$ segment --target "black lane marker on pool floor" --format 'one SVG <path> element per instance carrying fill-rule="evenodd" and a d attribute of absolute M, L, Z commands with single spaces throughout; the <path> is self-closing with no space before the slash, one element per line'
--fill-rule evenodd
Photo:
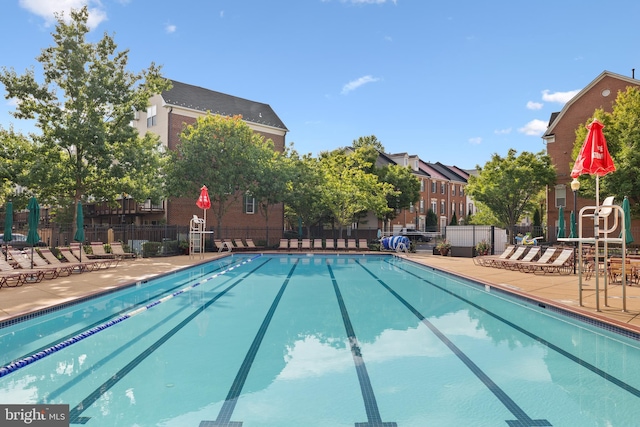
<path fill-rule="evenodd" d="M 517 427 L 552 426 L 549 421 L 542 419 L 532 419 L 486 374 L 462 351 L 451 341 L 434 325 L 428 320 L 414 307 L 371 271 L 357 260 L 358 264 L 410 311 L 442 341 L 471 371 L 475 375 L 480 379 L 483 383 L 517 419 L 515 420 L 506 420 L 507 425 Z M 441 289 L 438 285 L 431 284 Z"/>
<path fill-rule="evenodd" d="M 289 282 L 297 266 L 297 259 L 281 286 L 281 287 L 263 321 L 253 341 L 237 374 L 220 411 L 215 421 L 210 421 L 204 420 L 200 422 L 199 427 L 242 427 L 242 421 L 231 421 L 231 417 L 235 408 L 237 401 L 240 396 L 250 370 L 270 323 Z"/>
<path fill-rule="evenodd" d="M 355 366 L 363 398 L 368 421 L 355 423 L 355 427 L 397 427 L 397 422 L 383 422 L 380 415 L 375 396 L 357 338 L 354 330 L 338 284 L 331 267 L 328 263 L 327 265 L 329 272 L 340 309 Z"/>
<path fill-rule="evenodd" d="M 69 416 L 70 424 L 86 424 L 90 419 L 90 417 L 82 417 L 81 414 L 101 397 L 105 393 L 121 380 L 139 364 L 201 313 L 229 291 L 243 281 L 248 276 L 269 262 L 272 259 L 267 259 L 247 274 L 230 285 L 206 303 L 198 308 L 196 311 L 186 318 L 140 354 L 96 389 L 89 395 L 82 400 L 79 404 L 70 411 Z"/>
<path fill-rule="evenodd" d="M 583 367 L 588 369 L 597 375 L 621 388 L 635 396 L 640 398 L 640 390 L 586 361 L 572 354 L 558 346 L 535 334 L 484 308 L 463 297 L 452 292 L 403 268 L 399 267 L 407 273 L 432 286 L 437 288 L 491 316 L 527 336 L 562 355 L 566 357 L 575 363 Z"/>

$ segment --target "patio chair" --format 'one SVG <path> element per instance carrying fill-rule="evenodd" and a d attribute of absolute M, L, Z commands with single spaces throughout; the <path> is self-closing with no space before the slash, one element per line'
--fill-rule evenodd
<path fill-rule="evenodd" d="M 311 250 L 311 240 L 309 239 L 302 239 L 300 247 L 300 250 Z"/>
<path fill-rule="evenodd" d="M 507 259 L 499 261 L 500 267 L 505 268 L 511 270 L 519 270 L 519 264 L 524 263 L 529 263 L 534 261 L 539 255 L 541 251 L 541 246 L 532 246 L 529 250 L 522 258 L 523 259 L 517 260 Z"/>
<path fill-rule="evenodd" d="M 136 258 L 136 254 L 132 252 L 125 252 L 123 246 L 121 242 L 111 242 L 110 245 L 112 253 L 116 254 L 118 256 L 122 258 L 120 259 L 131 259 Z"/>
<path fill-rule="evenodd" d="M 246 246 L 248 250 L 257 250 L 258 248 L 254 243 L 252 239 L 246 239 Z"/>
<path fill-rule="evenodd" d="M 112 253 L 107 253 L 104 248 L 104 244 L 101 242 L 91 242 L 90 245 L 92 250 L 92 254 L 84 254 L 90 259 L 113 259 L 117 258 L 117 255 Z M 72 251 L 71 250 L 72 254 L 81 262 L 81 258 Z"/>
<path fill-rule="evenodd" d="M 289 242 L 288 239 L 280 239 L 279 250 L 288 250 L 289 246 Z"/>
<path fill-rule="evenodd" d="M 25 270 L 20 269 L 16 269 L 3 259 L 5 257 L 0 257 L 0 286 L 15 287 L 20 286 L 25 283 L 27 283 L 27 280 L 31 274 L 27 274 Z M 33 272 L 36 276 L 37 279 L 37 274 Z"/>
<path fill-rule="evenodd" d="M 573 256 L 574 248 L 564 248 L 556 259 L 549 263 L 538 263 L 532 264 L 528 267 L 533 271 L 534 274 L 545 274 L 549 273 L 570 274 L 573 272 Z"/>
<path fill-rule="evenodd" d="M 347 249 L 350 250 L 356 250 L 358 249 L 356 241 L 356 239 L 347 239 Z"/>
<path fill-rule="evenodd" d="M 623 272 L 623 268 L 622 258 L 614 257 L 609 259 L 608 268 L 608 272 L 610 283 L 622 282 Z M 635 281 L 633 270 L 631 263 L 631 259 L 625 257 L 624 268 L 624 274 L 627 283 L 634 283 Z"/>
<path fill-rule="evenodd" d="M 290 239 L 289 242 L 289 249 L 294 250 L 299 250 L 300 242 L 300 240 L 298 239 Z"/>
<path fill-rule="evenodd" d="M 370 250 L 368 244 L 367 239 L 359 239 L 358 242 L 358 249 L 361 251 L 366 251 Z"/>
<path fill-rule="evenodd" d="M 334 239 L 326 239 L 325 244 L 325 249 L 328 250 L 335 250 L 335 244 Z"/>
<path fill-rule="evenodd" d="M 346 250 L 346 244 L 345 239 L 337 239 L 336 242 L 336 250 Z"/>
<path fill-rule="evenodd" d="M 474 264 L 484 266 L 489 266 L 494 260 L 498 259 L 506 259 L 512 254 L 515 249 L 515 245 L 510 245 L 506 247 L 503 253 L 499 255 L 487 255 L 475 257 L 473 259 Z"/>
<path fill-rule="evenodd" d="M 228 252 L 231 252 L 233 247 L 229 242 L 222 241 L 221 239 L 214 239 L 214 245 L 218 252 L 221 252 L 226 248 Z"/>
<path fill-rule="evenodd" d="M 506 258 L 502 259 L 497 258 L 493 260 L 490 264 L 490 266 L 495 267 L 501 268 L 503 261 L 511 260 L 512 261 L 518 260 L 523 257 L 529 248 L 528 246 L 518 246 L 514 252 Z"/>
<path fill-rule="evenodd" d="M 323 244 L 322 239 L 314 239 L 313 244 L 313 249 L 316 250 L 323 250 Z"/>
<path fill-rule="evenodd" d="M 60 274 L 60 269 L 54 266 L 49 265 L 35 252 L 34 255 L 33 262 L 29 253 L 25 254 L 20 251 L 14 249 L 9 251 L 11 257 L 18 265 L 22 270 L 36 270 L 42 271 L 42 278 L 51 279 L 57 278 Z M 45 266 L 38 266 L 36 259 L 38 258 L 43 261 L 48 265 Z"/>
<path fill-rule="evenodd" d="M 85 263 L 75 262 L 63 262 L 54 255 L 49 248 L 39 248 L 39 251 L 43 258 L 48 261 L 52 265 L 64 269 L 70 273 L 80 273 L 91 270 Z"/>
<path fill-rule="evenodd" d="M 232 240 L 235 245 L 235 249 L 237 249 L 243 251 L 247 250 L 248 249 L 247 247 L 242 240 L 242 239 L 237 238 Z"/>
<path fill-rule="evenodd" d="M 57 249 L 63 257 L 67 262 L 74 263 L 84 264 L 87 271 L 92 271 L 103 268 L 108 268 L 112 266 L 116 266 L 119 260 L 115 258 L 114 259 L 102 258 L 90 259 L 81 261 L 73 255 L 70 249 L 66 247 L 58 247 Z"/>
<path fill-rule="evenodd" d="M 525 263 L 518 263 L 518 270 L 522 272 L 534 272 L 528 268 L 532 265 L 549 263 L 552 260 L 558 249 L 553 247 L 548 247 L 544 252 L 537 261 L 533 262 Z"/>

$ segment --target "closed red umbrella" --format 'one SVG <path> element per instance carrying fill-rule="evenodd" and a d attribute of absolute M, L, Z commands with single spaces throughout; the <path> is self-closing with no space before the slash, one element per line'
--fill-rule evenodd
<path fill-rule="evenodd" d="M 211 208 L 211 202 L 209 196 L 207 187 L 204 184 L 201 189 L 201 192 L 196 204 L 198 207 L 204 210 L 204 221 L 206 227 L 206 210 Z"/>
<path fill-rule="evenodd" d="M 604 125 L 595 118 L 587 127 L 588 133 L 571 172 L 571 177 L 576 178 L 581 175 L 585 174 L 596 175 L 596 205 L 599 206 L 599 177 L 615 171 L 616 169 L 608 150 L 606 140 L 603 133 Z"/>

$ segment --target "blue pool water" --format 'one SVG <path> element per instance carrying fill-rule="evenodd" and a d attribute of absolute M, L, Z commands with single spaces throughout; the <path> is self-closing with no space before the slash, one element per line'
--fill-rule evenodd
<path fill-rule="evenodd" d="M 69 403 L 72 425 L 103 426 L 265 426 L 292 427 L 473 426 L 631 426 L 640 423 L 640 352 L 637 340 L 567 317 L 555 310 L 406 261 L 392 255 L 298 255 L 235 255 L 164 276 L 79 304 L 0 327 L 0 403 Z"/>

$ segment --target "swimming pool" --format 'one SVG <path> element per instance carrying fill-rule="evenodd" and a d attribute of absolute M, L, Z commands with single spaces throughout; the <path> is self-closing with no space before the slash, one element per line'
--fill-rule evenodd
<path fill-rule="evenodd" d="M 569 318 L 558 312 L 390 255 L 234 255 L 133 286 L 127 289 L 13 324 L 0 325 L 0 403 L 69 403 L 72 424 L 92 426 L 427 426 L 630 426 L 640 421 L 640 352 L 637 340 Z"/>

